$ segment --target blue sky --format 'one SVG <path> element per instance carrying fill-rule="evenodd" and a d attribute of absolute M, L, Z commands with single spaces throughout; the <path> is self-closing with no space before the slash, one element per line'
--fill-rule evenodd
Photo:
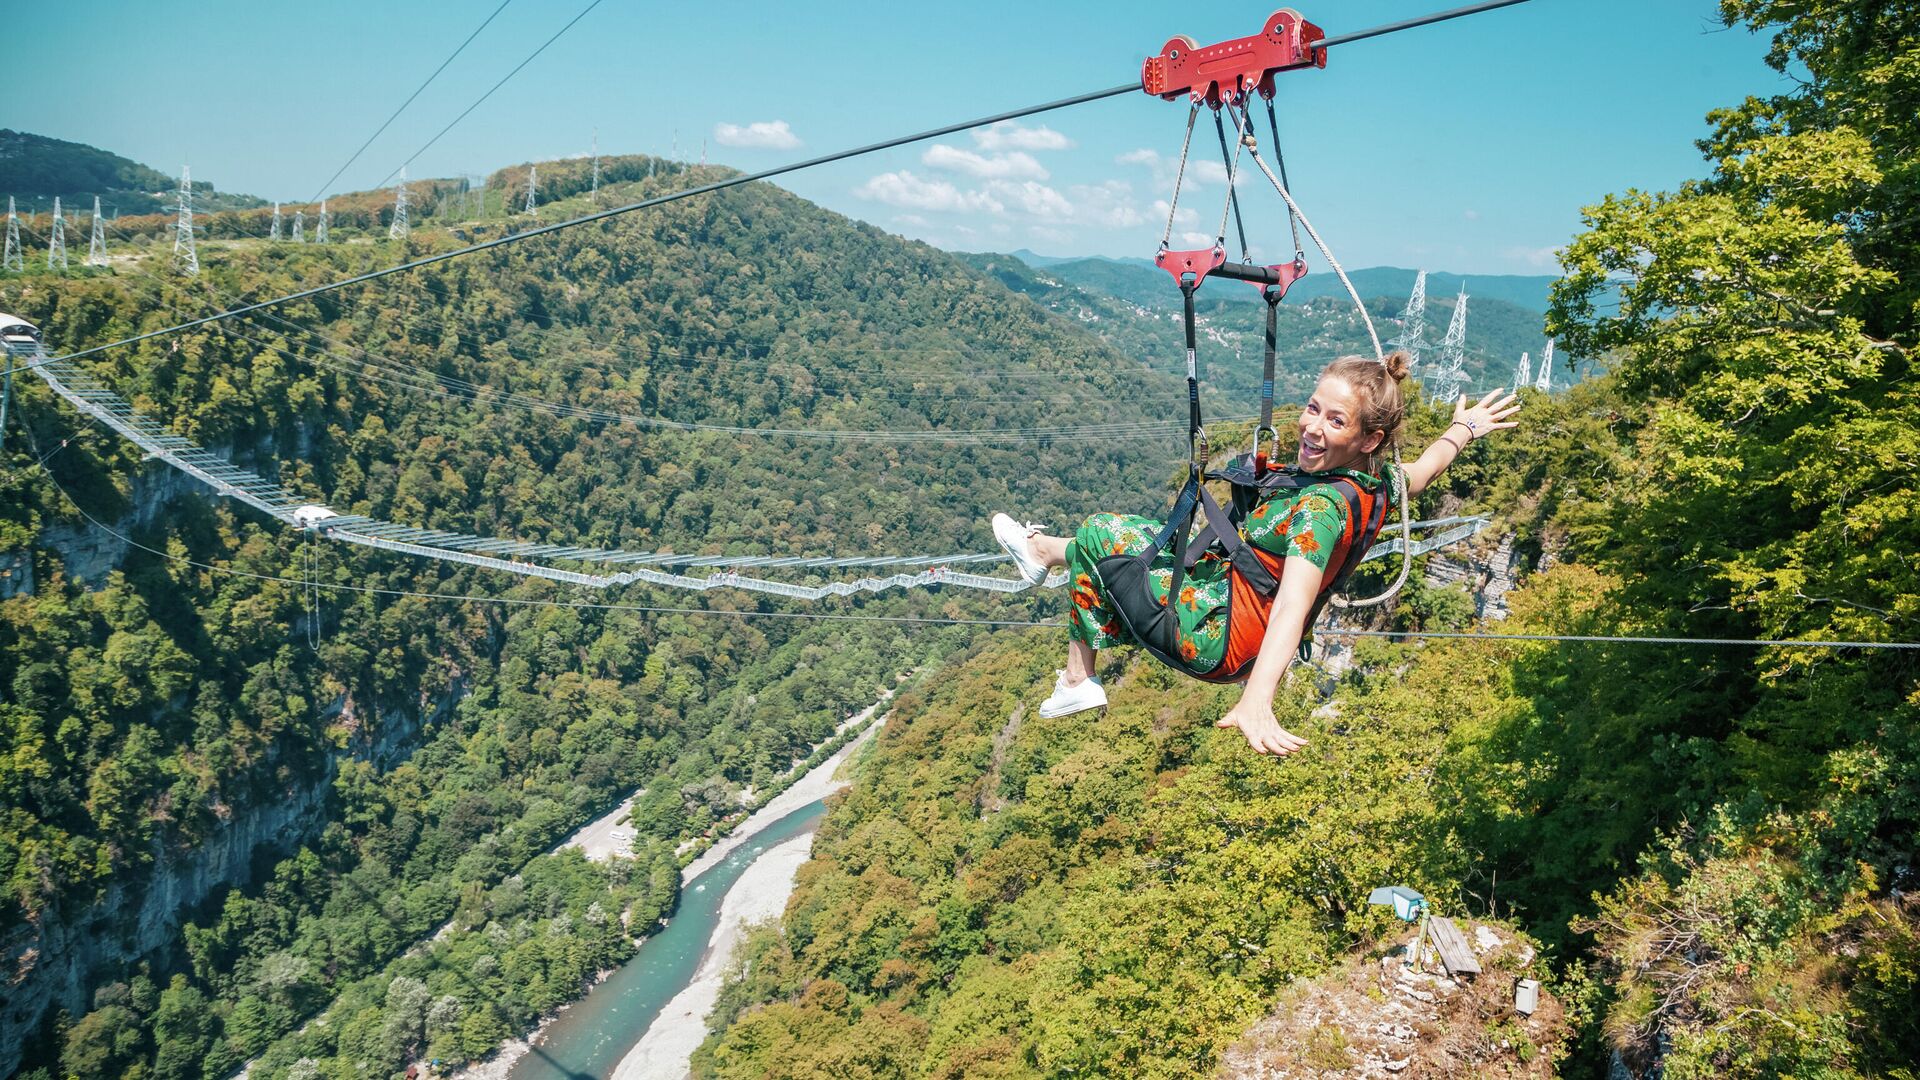
<path fill-rule="evenodd" d="M 1704 170 L 1695 148 L 1708 109 L 1783 88 L 1761 61 L 1765 40 L 1718 27 L 1711 0 L 1534 0 L 1530 4 L 1336 49 L 1327 68 L 1281 78 L 1282 131 L 1295 193 L 1344 263 L 1483 273 L 1551 273 L 1551 253 L 1578 231 L 1580 206 L 1627 187 L 1666 189 Z M 587 152 L 596 128 L 601 152 L 678 152 L 750 169 L 1135 80 L 1141 59 L 1181 32 L 1203 43 L 1255 33 L 1276 3 L 924 4 L 682 4 L 606 0 L 416 162 L 413 176 L 444 176 Z M 1 125 L 92 143 L 170 172 L 189 162 L 198 180 L 289 202 L 306 199 L 499 1 L 327 0 L 297 6 L 222 0 L 180 6 L 73 0 L 61 5 L 59 77 L 10 78 Z M 1165 159 L 1177 151 L 1186 108 L 1138 94 L 1076 107 L 1010 129 L 916 145 L 782 178 L 781 185 L 838 211 L 951 249 L 1150 256 L 1165 224 Z M 376 183 L 590 1 L 515 0 L 334 186 L 353 191 Z M 1305 15 L 1334 35 L 1448 6 L 1455 0 L 1348 0 L 1302 5 Z M 1284 219 L 1271 189 L 1243 189 L 1256 256 L 1282 258 Z M 1225 189 L 1216 181 L 1183 194 L 1180 233 L 1210 233 Z M 22 4 L 11 25 L 35 24 Z"/>

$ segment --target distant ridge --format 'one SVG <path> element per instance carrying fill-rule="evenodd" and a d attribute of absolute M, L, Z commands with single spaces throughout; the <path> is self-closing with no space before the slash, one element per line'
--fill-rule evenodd
<path fill-rule="evenodd" d="M 1044 269 L 1074 284 L 1092 286 L 1147 306 L 1173 306 L 1179 300 L 1166 275 L 1147 258 L 1075 257 L 1045 256 L 1023 249 L 1010 253 L 1033 268 Z M 1545 313 L 1555 275 L 1464 275 L 1429 269 L 1427 286 L 1429 297 L 1456 296 L 1464 280 L 1470 297 L 1499 299 L 1536 313 Z M 1386 296 L 1404 299 L 1410 293 L 1417 270 L 1397 267 L 1373 267 L 1348 271 L 1363 298 Z M 1314 271 L 1289 290 L 1289 301 L 1345 296 L 1337 277 L 1320 269 L 1317 260 L 1313 260 Z M 1220 291 L 1224 297 L 1255 302 L 1258 295 L 1250 288 Z"/>
<path fill-rule="evenodd" d="M 21 211 L 50 211 L 52 197 L 60 196 L 71 210 L 90 210 L 92 197 L 99 196 L 104 212 L 131 215 L 162 212 L 177 188 L 179 178 L 87 144 L 0 128 L 0 195 L 13 195 L 22 200 Z M 197 179 L 193 185 L 196 210 L 208 211 L 247 209 L 268 205 L 264 199 L 248 195 L 217 192 L 213 184 Z M 36 199 L 45 199 L 46 206 L 35 205 Z"/>

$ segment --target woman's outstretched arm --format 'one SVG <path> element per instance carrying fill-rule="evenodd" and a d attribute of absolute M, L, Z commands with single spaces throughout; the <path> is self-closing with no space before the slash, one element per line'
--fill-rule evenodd
<path fill-rule="evenodd" d="M 1467 443 L 1492 431 L 1517 426 L 1517 422 L 1508 420 L 1520 407 L 1514 395 L 1501 388 L 1488 392 L 1477 404 L 1469 405 L 1464 393 L 1455 407 L 1453 424 L 1413 462 L 1405 466 L 1409 495 L 1416 495 L 1427 488 L 1435 478 L 1451 464 Z"/>
<path fill-rule="evenodd" d="M 1273 713 L 1273 702 L 1281 680 L 1296 654 L 1306 627 L 1306 620 L 1320 589 L 1324 571 L 1305 557 L 1290 554 L 1285 560 L 1278 590 L 1258 655 L 1244 683 L 1241 700 L 1216 723 L 1220 727 L 1239 727 L 1254 751 L 1285 756 L 1303 747 L 1306 741 L 1280 727 Z"/>

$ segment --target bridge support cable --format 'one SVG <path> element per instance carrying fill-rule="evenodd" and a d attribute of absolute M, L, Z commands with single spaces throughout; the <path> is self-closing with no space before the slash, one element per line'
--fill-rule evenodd
<path fill-rule="evenodd" d="M 951 124 L 681 190 L 530 229 L 280 296 L 67 354 L 69 360 L 367 282 L 566 229 L 790 173 L 994 124 L 1137 92 L 1145 88 L 1138 80 L 1128 83 L 1036 105 Z M 1320 40 L 1314 43 L 1318 49 L 1364 40 L 1497 8 L 1517 5 L 1528 0 L 1491 0 L 1476 4 Z"/>
<path fill-rule="evenodd" d="M 493 538 L 411 526 L 332 511 L 171 432 L 66 359 L 34 351 L 29 369 L 77 410 L 218 493 L 237 500 L 286 525 L 334 541 L 596 589 L 615 588 L 637 582 L 701 592 L 725 587 L 803 600 L 945 585 L 1010 594 L 1034 587 L 1022 579 L 989 576 L 955 568 L 1004 561 L 1002 553 L 847 557 L 684 555 L 667 552 L 638 552 Z M 741 574 L 742 569 L 848 569 L 892 567 L 900 572 L 821 584 L 804 584 Z M 1419 523 L 1419 527 L 1446 530 L 1412 545 L 1412 556 L 1470 537 L 1486 525 L 1485 518 L 1459 516 Z M 632 569 L 599 573 L 550 565 L 550 561 L 628 565 Z M 715 570 L 704 578 L 652 568 L 660 565 Z M 1375 546 L 1369 558 L 1403 550 L 1403 541 Z M 1057 572 L 1043 584 L 1057 589 L 1067 578 Z"/>

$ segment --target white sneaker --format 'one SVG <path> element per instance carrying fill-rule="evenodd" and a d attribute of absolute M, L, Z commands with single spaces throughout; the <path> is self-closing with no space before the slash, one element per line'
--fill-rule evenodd
<path fill-rule="evenodd" d="M 1014 563 L 1022 579 L 1031 585 L 1039 585 L 1047 577 L 1047 567 L 1031 555 L 1028 540 L 1034 535 L 1042 531 L 1042 526 L 1030 523 L 1023 525 L 1005 513 L 995 513 L 991 519 L 992 529 L 995 539 Z"/>
<path fill-rule="evenodd" d="M 1098 678 L 1090 677 L 1075 685 L 1067 686 L 1064 670 L 1058 674 L 1052 695 L 1041 703 L 1038 710 L 1040 717 L 1053 718 L 1093 709 L 1104 708 L 1108 703 L 1104 689 Z"/>

